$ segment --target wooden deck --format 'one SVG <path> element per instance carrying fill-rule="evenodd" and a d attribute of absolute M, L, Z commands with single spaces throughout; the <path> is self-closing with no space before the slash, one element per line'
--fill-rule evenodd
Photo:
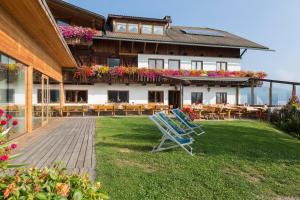
<path fill-rule="evenodd" d="M 15 160 L 14 163 L 20 164 L 27 164 L 29 168 L 34 166 L 40 168 L 53 165 L 54 163 L 61 162 L 65 165 L 69 172 L 82 173 L 88 172 L 93 180 L 95 177 L 95 167 L 96 159 L 95 161 L 94 142 L 95 126 L 96 118 L 80 117 L 74 118 L 61 118 L 51 121 L 48 125 L 22 137 L 17 140 L 19 146 L 19 150 L 22 154 L 22 156 Z"/>

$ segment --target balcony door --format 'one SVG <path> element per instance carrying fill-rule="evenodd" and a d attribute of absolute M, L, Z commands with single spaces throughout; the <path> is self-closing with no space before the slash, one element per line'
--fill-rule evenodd
<path fill-rule="evenodd" d="M 49 109 L 50 93 L 49 82 L 49 78 L 47 76 L 43 75 L 42 76 L 42 92 L 41 90 L 42 99 L 41 103 L 42 113 L 41 118 L 42 116 L 42 126 L 43 126 L 48 123 L 49 117 Z"/>

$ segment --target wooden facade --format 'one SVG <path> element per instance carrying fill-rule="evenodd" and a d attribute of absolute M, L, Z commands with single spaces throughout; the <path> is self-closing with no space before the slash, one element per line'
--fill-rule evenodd
<path fill-rule="evenodd" d="M 67 45 L 61 35 L 49 10 L 45 1 L 36 1 L 18 0 L 14 1 L 8 0 L 2 0 L 0 6 L 0 53 L 4 54 L 22 63 L 26 66 L 25 73 L 25 124 L 27 132 L 32 132 L 32 119 L 33 107 L 32 103 L 33 85 L 33 70 L 37 70 L 46 76 L 62 83 L 62 67 L 75 67 L 76 63 Z"/>

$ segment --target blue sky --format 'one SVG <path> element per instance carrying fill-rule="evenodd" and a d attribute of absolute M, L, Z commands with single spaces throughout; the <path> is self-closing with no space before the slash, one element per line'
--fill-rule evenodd
<path fill-rule="evenodd" d="M 149 17 L 163 18 L 166 14 L 172 16 L 174 25 L 201 26 L 225 30 L 269 47 L 276 52 L 254 51 L 248 51 L 244 56 L 242 62 L 243 69 L 250 70 L 261 70 L 267 72 L 269 78 L 276 79 L 294 81 L 300 81 L 299 75 L 300 73 L 300 28 L 299 24 L 300 14 L 300 0 L 202 0 L 83 0 L 68 0 L 68 2 L 95 12 L 105 16 L 109 13 Z"/>

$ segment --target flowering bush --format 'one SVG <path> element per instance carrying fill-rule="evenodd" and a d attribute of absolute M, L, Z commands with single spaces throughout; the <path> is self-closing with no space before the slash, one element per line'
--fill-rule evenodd
<path fill-rule="evenodd" d="M 152 69 L 132 67 L 128 67 L 122 66 L 110 68 L 107 66 L 101 66 L 97 65 L 92 67 L 83 67 L 79 68 L 75 73 L 75 78 L 99 76 L 103 75 L 108 74 L 112 76 L 121 77 L 125 75 L 137 75 L 151 79 L 157 78 L 161 76 L 166 76 L 189 77 L 241 77 L 260 78 L 264 78 L 267 76 L 266 73 L 262 72 L 240 71 L 210 71 L 198 70 L 200 71 L 192 70 L 168 70 Z"/>
<path fill-rule="evenodd" d="M 196 119 L 200 119 L 200 117 L 199 113 L 197 113 L 192 109 L 189 107 L 183 107 L 181 110 L 182 112 L 189 116 L 189 118 L 193 121 Z"/>
<path fill-rule="evenodd" d="M 7 136 L 12 127 L 12 126 L 16 126 L 19 123 L 15 120 L 13 120 L 11 115 L 10 114 L 6 114 L 6 116 L 4 111 L 0 109 L 0 171 L 8 168 L 12 168 L 17 167 L 22 165 L 14 165 L 8 164 L 8 160 L 9 161 L 17 157 L 18 155 L 19 154 L 12 155 L 11 151 L 17 148 L 17 144 L 8 142 L 8 136 Z"/>
<path fill-rule="evenodd" d="M 95 30 L 88 28 L 76 26 L 64 25 L 60 25 L 59 28 L 62 34 L 65 39 L 82 39 L 87 42 L 92 41 L 95 34 Z"/>
<path fill-rule="evenodd" d="M 40 170 L 35 168 L 28 170 L 23 169 L 19 171 L 17 170 L 14 175 L 5 176 L 0 178 L 0 199 L 38 199 L 42 200 L 46 199 L 65 200 L 69 199 L 76 200 L 97 200 L 108 199 L 108 195 L 102 191 L 101 185 L 100 183 L 92 184 L 87 175 L 70 175 L 65 172 L 65 169 L 63 169 L 59 166 L 55 166 L 54 168 L 48 169 L 47 168 Z"/>

